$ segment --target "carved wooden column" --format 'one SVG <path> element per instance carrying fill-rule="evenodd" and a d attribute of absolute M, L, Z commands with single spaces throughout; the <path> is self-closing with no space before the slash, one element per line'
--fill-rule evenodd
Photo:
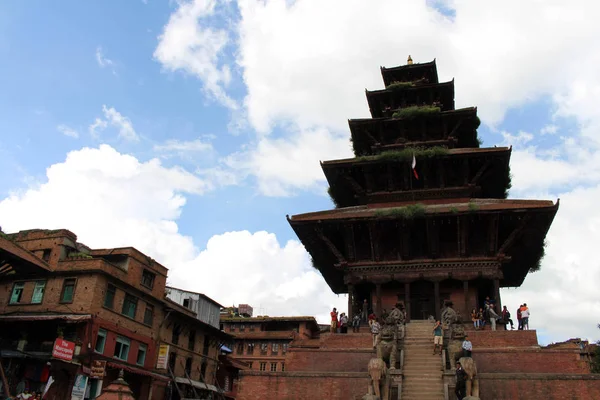
<path fill-rule="evenodd" d="M 502 305 L 500 297 L 500 286 L 499 279 L 497 278 L 493 280 L 494 284 L 494 295 L 496 303 L 496 312 L 500 315 L 502 311 Z"/>
<path fill-rule="evenodd" d="M 381 283 L 376 283 L 376 314 L 379 318 L 381 316 L 382 310 L 381 288 Z"/>
<path fill-rule="evenodd" d="M 437 279 L 434 282 L 434 294 L 435 310 L 436 320 L 440 320 L 441 316 L 440 294 L 440 283 Z"/>
<path fill-rule="evenodd" d="M 464 297 L 464 309 L 463 320 L 467 322 L 470 318 L 470 309 L 469 288 L 469 281 L 464 279 L 463 283 Z"/>
<path fill-rule="evenodd" d="M 410 322 L 411 318 L 410 296 L 410 282 L 406 282 L 404 283 L 405 289 L 405 300 L 406 320 L 408 322 Z"/>
<path fill-rule="evenodd" d="M 353 315 L 353 307 L 354 291 L 354 287 L 352 284 L 348 284 L 348 308 L 347 313 L 349 322 L 350 321 L 352 321 Z"/>

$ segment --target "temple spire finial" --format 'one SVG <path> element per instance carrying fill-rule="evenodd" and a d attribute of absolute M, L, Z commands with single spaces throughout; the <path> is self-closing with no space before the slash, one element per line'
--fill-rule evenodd
<path fill-rule="evenodd" d="M 411 55 L 409 55 L 407 61 L 407 65 L 412 65 L 413 63 L 413 61 Z"/>

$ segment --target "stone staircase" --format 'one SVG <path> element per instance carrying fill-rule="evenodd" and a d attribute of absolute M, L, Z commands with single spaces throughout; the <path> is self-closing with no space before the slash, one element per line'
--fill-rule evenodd
<path fill-rule="evenodd" d="M 402 400 L 444 400 L 444 392 L 442 376 L 442 359 L 439 354 L 433 355 L 433 336 L 432 334 L 433 326 L 432 322 L 426 321 L 412 321 L 406 325 L 406 333 L 404 347 L 404 357 L 402 393 Z"/>

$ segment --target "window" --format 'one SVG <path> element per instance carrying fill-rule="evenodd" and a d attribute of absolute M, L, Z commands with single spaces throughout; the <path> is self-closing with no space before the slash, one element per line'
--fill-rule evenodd
<path fill-rule="evenodd" d="M 142 274 L 142 279 L 141 284 L 146 287 L 152 289 L 153 287 L 154 282 L 155 278 L 155 274 L 147 270 L 144 270 Z"/>
<path fill-rule="evenodd" d="M 138 349 L 137 357 L 136 362 L 137 365 L 143 366 L 145 362 L 145 359 L 147 351 L 147 345 L 145 344 L 141 344 L 140 342 Z"/>
<path fill-rule="evenodd" d="M 15 304 L 20 303 L 24 287 L 24 283 L 15 283 L 13 287 L 13 288 L 9 304 Z"/>
<path fill-rule="evenodd" d="M 126 294 L 125 297 L 123 304 L 122 310 L 122 314 L 127 316 L 131 318 L 135 318 L 137 305 L 137 298 L 129 294 Z"/>
<path fill-rule="evenodd" d="M 185 366 L 185 370 L 187 374 L 187 376 L 189 376 L 191 375 L 192 365 L 192 358 L 190 357 L 189 356 L 186 360 Z"/>
<path fill-rule="evenodd" d="M 172 338 L 171 342 L 176 345 L 178 345 L 179 341 L 179 337 L 182 329 L 180 324 L 176 323 L 174 323 L 172 333 Z"/>
<path fill-rule="evenodd" d="M 238 342 L 237 345 L 237 354 L 243 354 L 243 348 L 244 350 L 243 342 Z"/>
<path fill-rule="evenodd" d="M 49 262 L 51 254 L 51 249 L 44 249 L 43 252 L 42 257 L 43 261 Z"/>
<path fill-rule="evenodd" d="M 276 372 L 277 370 L 277 363 L 271 363 L 270 366 L 270 371 L 272 372 Z"/>
<path fill-rule="evenodd" d="M 114 357 L 119 359 L 122 360 L 127 361 L 128 357 L 128 354 L 130 346 L 130 340 L 124 337 L 118 336 L 117 336 L 116 340 L 114 353 Z"/>
<path fill-rule="evenodd" d="M 210 337 L 207 335 L 204 336 L 203 349 L 203 355 L 207 356 L 209 352 L 210 342 Z"/>
<path fill-rule="evenodd" d="M 105 343 L 106 343 L 107 331 L 103 329 L 99 329 L 97 336 L 95 347 L 95 352 L 102 354 L 104 353 Z"/>
<path fill-rule="evenodd" d="M 268 348 L 268 343 L 261 343 L 260 345 L 260 349 L 261 355 L 263 355 L 267 354 Z"/>
<path fill-rule="evenodd" d="M 266 371 L 266 362 L 260 362 L 259 366 L 259 370 L 262 371 Z"/>
<path fill-rule="evenodd" d="M 271 346 L 271 351 L 273 355 L 277 355 L 279 351 L 279 343 L 272 343 Z"/>
<path fill-rule="evenodd" d="M 288 343 L 283 343 L 282 346 L 282 354 L 286 354 L 288 346 Z"/>
<path fill-rule="evenodd" d="M 168 365 L 169 363 L 169 368 L 170 372 L 173 372 L 175 368 L 176 363 L 176 359 L 177 355 L 176 352 L 171 352 L 169 356 L 169 360 Z"/>
<path fill-rule="evenodd" d="M 44 281 L 36 281 L 31 301 L 32 304 L 38 304 L 42 303 L 46 282 Z"/>
<path fill-rule="evenodd" d="M 108 284 L 107 287 L 106 294 L 105 292 L 104 306 L 108 308 L 113 309 L 114 304 L 114 300 L 116 292 L 116 288 L 113 284 Z"/>
<path fill-rule="evenodd" d="M 248 343 L 247 346 L 247 355 L 252 355 L 254 351 L 254 343 Z"/>
<path fill-rule="evenodd" d="M 189 308 L 190 308 L 190 300 L 191 299 L 188 298 L 184 299 L 183 304 L 184 307 Z"/>
<path fill-rule="evenodd" d="M 281 372 L 284 372 L 285 370 L 285 364 L 283 361 L 281 364 Z"/>
<path fill-rule="evenodd" d="M 144 324 L 151 326 L 153 322 L 153 313 L 154 307 L 150 304 L 146 304 L 146 306 L 144 314 Z"/>
<path fill-rule="evenodd" d="M 247 364 L 249 369 L 252 369 L 253 367 L 253 362 L 248 362 Z"/>
<path fill-rule="evenodd" d="M 188 337 L 188 349 L 193 351 L 195 346 L 196 331 L 195 330 L 191 330 Z"/>
<path fill-rule="evenodd" d="M 250 324 L 249 327 L 249 331 L 254 331 L 255 329 L 255 324 Z"/>
<path fill-rule="evenodd" d="M 200 375 L 203 381 L 206 377 L 207 361 L 206 360 L 203 360 L 201 366 Z"/>
<path fill-rule="evenodd" d="M 60 302 L 63 303 L 71 303 L 73 302 L 74 294 L 76 279 L 74 278 L 64 279 Z"/>
<path fill-rule="evenodd" d="M 245 326 L 244 324 L 240 324 L 239 327 L 239 331 L 242 332 L 245 330 Z"/>

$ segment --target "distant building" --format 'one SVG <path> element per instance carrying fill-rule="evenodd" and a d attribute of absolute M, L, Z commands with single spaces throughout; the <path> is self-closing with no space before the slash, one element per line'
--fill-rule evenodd
<path fill-rule="evenodd" d="M 195 312 L 198 319 L 216 328 L 219 328 L 220 315 L 220 311 L 223 306 L 204 294 L 171 287 L 167 287 L 166 290 L 167 298 Z"/>
<path fill-rule="evenodd" d="M 247 304 L 238 304 L 240 306 L 222 307 L 220 311 L 220 317 L 244 317 L 248 318 L 253 316 L 253 307 Z"/>
<path fill-rule="evenodd" d="M 239 304 L 238 308 L 238 312 L 240 316 L 248 317 L 252 317 L 253 315 L 253 307 L 247 304 Z"/>
<path fill-rule="evenodd" d="M 10 394 L 16 395 L 17 388 L 25 386 L 34 391 L 43 390 L 51 376 L 53 381 L 46 396 L 47 400 L 70 398 L 76 381 L 78 390 L 87 391 L 86 399 L 95 399 L 109 383 L 117 380 L 119 371 L 124 370 L 124 377 L 137 400 L 164 399 L 166 391 L 171 391 L 171 399 L 207 397 L 211 393 L 220 392 L 216 379 L 219 362 L 219 350 L 224 344 L 231 346 L 232 337 L 220 330 L 213 311 L 211 323 L 205 322 L 191 309 L 166 298 L 167 268 L 134 248 L 92 249 L 78 242 L 75 234 L 67 230 L 41 230 L 37 229 L 8 234 L 0 233 L 0 351 Z M 216 315 L 220 306 L 212 300 Z"/>
<path fill-rule="evenodd" d="M 297 317 L 269 317 L 265 316 L 252 318 L 234 317 L 221 317 L 222 330 L 235 337 L 231 357 L 247 365 L 249 369 L 255 369 L 259 371 L 278 372 L 285 371 L 285 359 L 288 347 L 291 341 L 297 339 L 310 339 L 319 336 L 319 326 L 314 317 L 303 316 Z"/>

